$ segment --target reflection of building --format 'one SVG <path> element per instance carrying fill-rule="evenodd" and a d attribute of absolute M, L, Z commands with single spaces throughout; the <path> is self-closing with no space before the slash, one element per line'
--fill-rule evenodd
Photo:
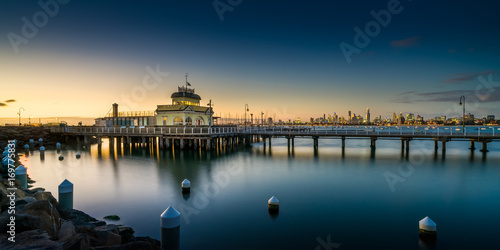
<path fill-rule="evenodd" d="M 178 91 L 173 93 L 171 96 L 172 100 L 172 105 L 158 105 L 156 111 L 157 115 L 156 124 L 159 125 L 209 125 L 210 113 L 210 107 L 200 106 L 201 97 L 195 93 L 195 89 L 190 89 L 187 87 L 178 87 Z"/>

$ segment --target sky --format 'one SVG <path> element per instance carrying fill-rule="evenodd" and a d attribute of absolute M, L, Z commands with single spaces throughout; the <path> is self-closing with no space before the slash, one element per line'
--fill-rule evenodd
<path fill-rule="evenodd" d="M 256 0 L 174 1 L 132 0 L 84 1 L 72 0 L 10 1 L 0 0 L 0 101 L 0 117 L 15 117 L 23 106 L 22 117 L 61 117 L 66 116 L 97 117 L 105 115 L 116 101 L 121 111 L 155 110 L 157 105 L 171 103 L 170 94 L 185 84 L 185 73 L 189 73 L 188 80 L 202 98 L 202 106 L 213 100 L 215 112 L 225 117 L 243 114 L 247 103 L 251 114 L 264 113 L 277 119 L 307 119 L 335 113 L 347 117 L 348 111 L 364 116 L 367 108 L 371 109 L 371 117 L 392 117 L 393 112 L 421 114 L 426 119 L 442 115 L 461 116 L 460 96 L 466 96 L 466 111 L 480 117 L 492 114 L 500 118 L 500 64 L 499 3 L 495 1 L 426 1 L 422 0 L 386 1 L 326 1 L 270 1 Z"/>

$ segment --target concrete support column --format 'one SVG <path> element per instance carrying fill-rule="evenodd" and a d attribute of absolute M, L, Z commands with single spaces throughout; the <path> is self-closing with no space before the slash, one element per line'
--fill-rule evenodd
<path fill-rule="evenodd" d="M 345 137 L 342 137 L 342 149 L 345 149 Z"/>
<path fill-rule="evenodd" d="M 484 153 L 488 152 L 487 147 L 487 142 L 482 142 L 482 149 L 480 151 Z"/>
<path fill-rule="evenodd" d="M 474 141 L 470 141 L 470 148 L 469 149 L 473 151 L 474 149 L 475 151 L 475 142 Z"/>
<path fill-rule="evenodd" d="M 442 152 L 445 153 L 446 149 L 446 141 L 442 141 Z"/>
<path fill-rule="evenodd" d="M 434 145 L 436 151 L 438 148 L 438 141 L 436 140 L 434 140 Z"/>
<path fill-rule="evenodd" d="M 405 140 L 401 139 L 401 150 L 404 151 L 405 145 Z"/>
<path fill-rule="evenodd" d="M 102 143 L 102 137 L 98 137 L 98 144 L 101 145 Z"/>
<path fill-rule="evenodd" d="M 410 146 L 410 140 L 406 140 L 406 150 L 408 153 Z"/>
<path fill-rule="evenodd" d="M 167 149 L 171 149 L 171 139 L 170 138 L 166 138 L 165 142 L 166 146 Z"/>
<path fill-rule="evenodd" d="M 199 146 L 198 143 L 199 145 L 198 139 L 194 139 L 194 149 L 198 149 L 199 147 Z"/>
<path fill-rule="evenodd" d="M 371 138 L 370 141 L 370 146 L 371 148 L 375 148 L 376 146 L 376 142 L 377 138 Z"/>

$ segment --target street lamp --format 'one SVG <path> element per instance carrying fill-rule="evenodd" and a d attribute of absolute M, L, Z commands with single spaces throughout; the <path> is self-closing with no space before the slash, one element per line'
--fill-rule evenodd
<path fill-rule="evenodd" d="M 209 110 L 210 113 L 208 114 L 210 114 L 209 119 L 209 132 L 210 134 L 212 123 L 212 104 L 213 106 L 211 99 L 210 99 L 209 103 L 206 105 L 208 105 L 210 109 Z"/>
<path fill-rule="evenodd" d="M 463 133 L 465 133 L 465 96 L 461 96 L 460 99 L 459 105 L 463 105 L 463 118 L 462 122 L 463 128 Z M 463 102 L 462 104 L 462 100 L 463 98 Z"/>
<path fill-rule="evenodd" d="M 246 125 L 247 121 L 246 118 L 246 114 L 249 110 L 248 104 L 245 104 L 245 115 L 244 120 L 245 132 L 246 130 Z"/>
<path fill-rule="evenodd" d="M 18 110 L 20 111 L 17 113 L 19 116 L 19 126 L 23 125 L 21 123 L 21 112 L 26 110 L 22 107 Z"/>

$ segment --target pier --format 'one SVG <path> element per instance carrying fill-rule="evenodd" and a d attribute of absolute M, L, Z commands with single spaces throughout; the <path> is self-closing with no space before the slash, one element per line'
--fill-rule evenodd
<path fill-rule="evenodd" d="M 206 150 L 219 149 L 233 149 L 240 144 L 249 145 L 254 142 L 262 141 L 264 149 L 272 147 L 272 138 L 287 138 L 288 151 L 293 151 L 295 138 L 312 139 L 315 153 L 319 150 L 319 139 L 338 139 L 342 141 L 341 148 L 345 149 L 345 140 L 350 139 L 370 139 L 370 148 L 375 149 L 377 140 L 400 140 L 402 152 L 408 152 L 410 147 L 410 140 L 433 140 L 436 151 L 441 146 L 441 151 L 446 152 L 446 143 L 454 141 L 470 141 L 470 150 L 476 150 L 476 144 L 481 144 L 481 152 L 488 152 L 487 143 L 500 140 L 500 131 L 498 127 L 487 128 L 469 127 L 462 131 L 454 127 L 439 127 L 432 129 L 425 127 L 408 128 L 398 127 L 343 127 L 339 126 L 325 127 L 295 127 L 291 126 L 257 127 L 248 127 L 232 125 L 225 126 L 92 126 L 84 126 L 60 128 L 55 126 L 50 132 L 60 134 L 64 136 L 74 136 L 78 142 L 88 143 L 90 137 L 96 138 L 100 145 L 103 138 L 108 138 L 112 148 L 116 144 L 126 147 L 144 147 L 152 144 L 155 148 L 158 144 L 160 149 L 168 149 L 175 148 L 180 150 L 189 149 L 202 149 Z"/>

